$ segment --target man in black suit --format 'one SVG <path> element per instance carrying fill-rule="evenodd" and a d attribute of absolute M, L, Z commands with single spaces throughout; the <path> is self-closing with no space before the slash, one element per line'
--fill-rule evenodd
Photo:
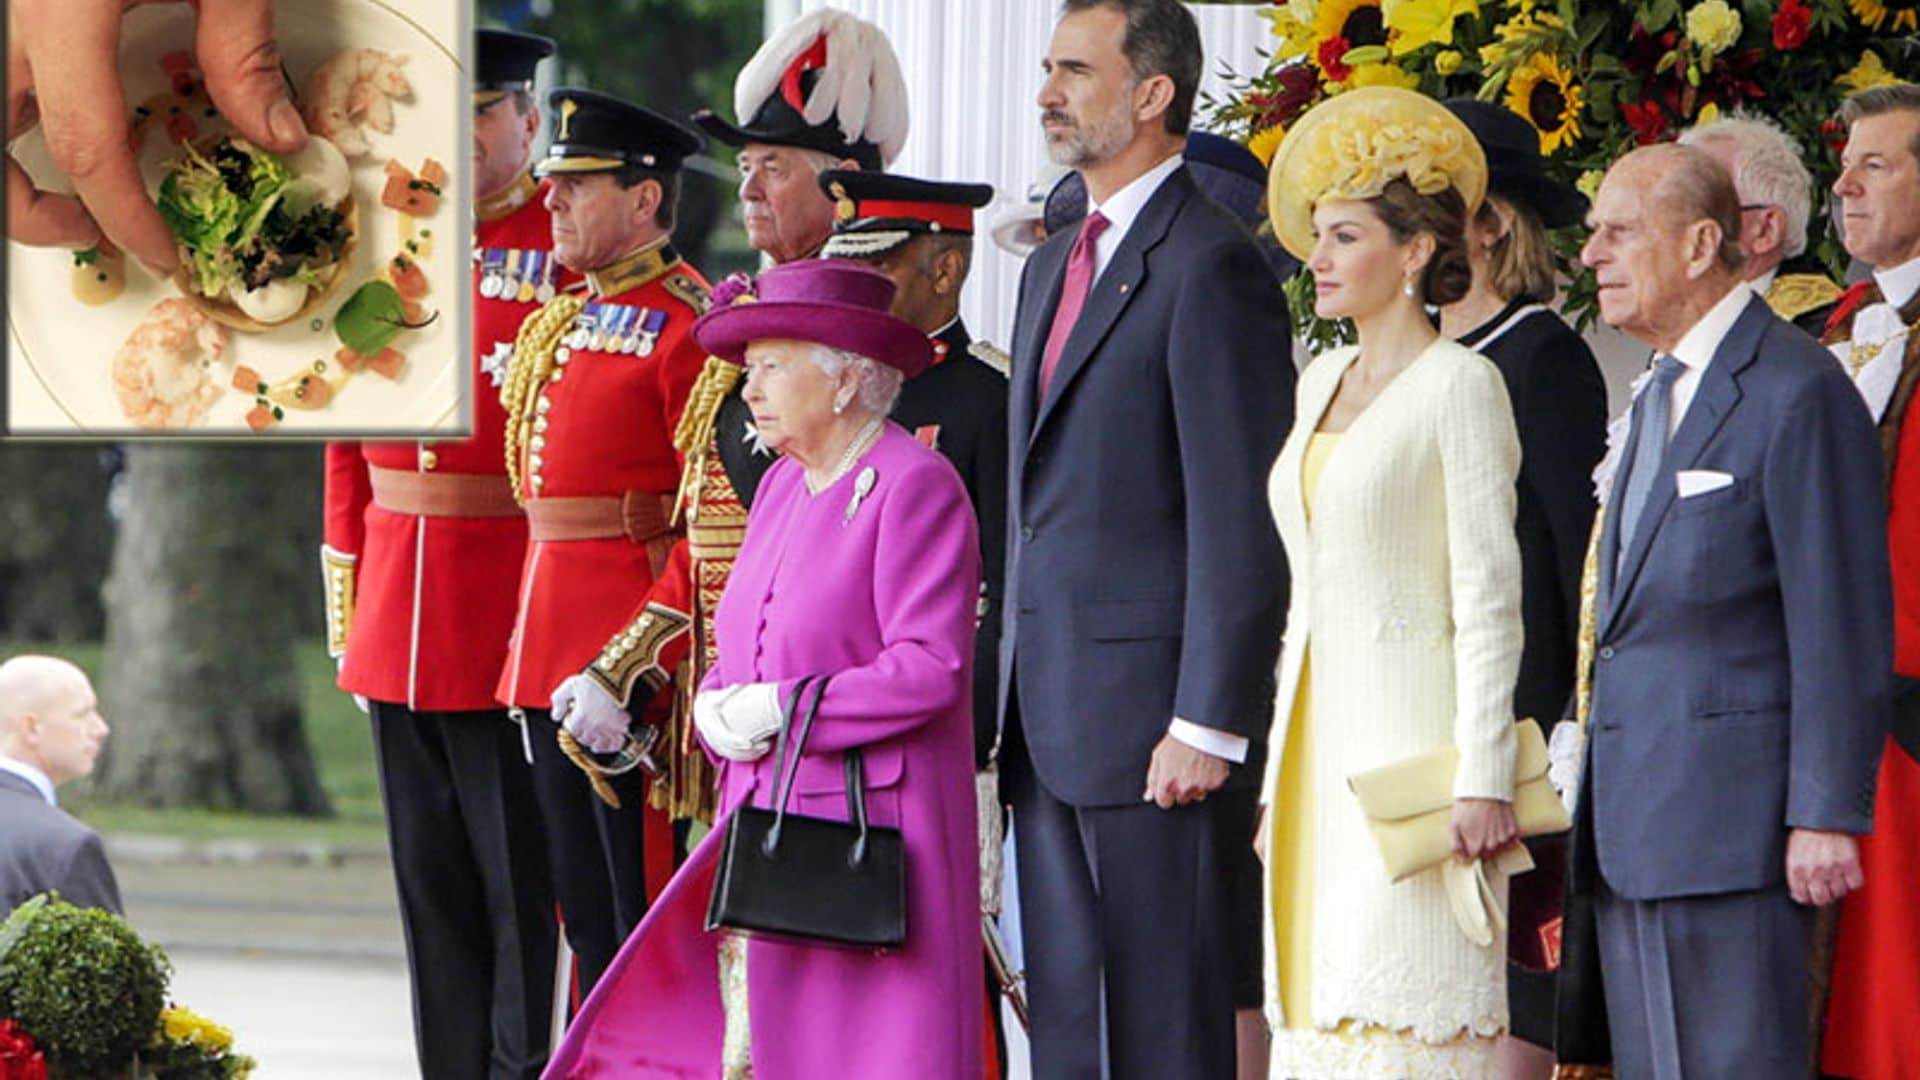
<path fill-rule="evenodd" d="M 109 731 L 85 673 L 68 662 L 47 656 L 19 656 L 0 664 L 0 916 L 37 894 L 56 889 L 67 903 L 121 913 L 121 898 L 98 834 L 57 807 L 57 786 L 90 773 Z"/>
<path fill-rule="evenodd" d="M 1180 156 L 1203 63 L 1197 26 L 1178 0 L 1067 0 L 1048 52 L 1039 103 L 1052 157 L 1085 176 L 1092 210 L 1079 227 L 1053 236 L 1026 262 L 1016 320 L 1009 408 L 1009 524 L 1001 667 L 1003 758 L 1014 817 L 1033 1024 L 1034 1074 L 1050 1078 L 1232 1076 L 1235 1048 L 1225 901 L 1211 792 L 1255 778 L 1232 768 L 1268 721 L 1284 600 L 1284 558 L 1267 509 L 1265 478 L 1290 423 L 1293 379 L 1284 304 L 1272 271 L 1242 225 L 1198 191 Z"/>

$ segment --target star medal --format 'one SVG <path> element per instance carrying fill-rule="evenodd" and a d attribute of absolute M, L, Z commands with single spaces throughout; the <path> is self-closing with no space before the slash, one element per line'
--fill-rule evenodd
<path fill-rule="evenodd" d="M 491 351 L 481 359 L 480 366 L 482 373 L 490 378 L 492 386 L 498 388 L 503 384 L 512 360 L 512 342 L 501 341 L 495 343 Z"/>
<path fill-rule="evenodd" d="M 506 253 L 504 249 L 485 249 L 482 254 L 481 269 L 481 277 L 478 288 L 479 295 L 487 299 L 495 299 L 499 297 L 502 287 L 500 272 Z"/>
<path fill-rule="evenodd" d="M 844 522 L 850 522 L 856 514 L 861 503 L 874 487 L 877 477 L 875 469 L 870 465 L 863 468 L 857 476 L 854 487 L 854 491 L 848 503 L 844 517 Z"/>
<path fill-rule="evenodd" d="M 644 357 L 650 356 L 656 347 L 659 336 L 666 326 L 667 318 L 664 312 L 656 310 L 647 310 L 645 318 L 636 348 L 637 355 Z"/>
<path fill-rule="evenodd" d="M 517 299 L 522 302 L 532 302 L 536 295 L 534 278 L 538 271 L 538 267 L 545 253 L 534 251 L 522 252 L 524 257 L 517 295 Z"/>

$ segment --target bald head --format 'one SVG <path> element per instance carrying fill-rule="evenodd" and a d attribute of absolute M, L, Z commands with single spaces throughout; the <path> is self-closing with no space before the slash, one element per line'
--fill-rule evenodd
<path fill-rule="evenodd" d="M 24 654 L 0 663 L 0 753 L 38 768 L 58 784 L 89 774 L 108 732 L 88 677 L 77 666 L 56 657 Z"/>
<path fill-rule="evenodd" d="M 1588 217 L 1592 233 L 1580 256 L 1595 273 L 1602 320 L 1666 351 L 1737 283 L 1744 257 L 1739 246 L 1739 201 L 1729 172 L 1711 155 L 1695 147 L 1662 144 L 1638 149 L 1619 159 L 1606 174 Z"/>

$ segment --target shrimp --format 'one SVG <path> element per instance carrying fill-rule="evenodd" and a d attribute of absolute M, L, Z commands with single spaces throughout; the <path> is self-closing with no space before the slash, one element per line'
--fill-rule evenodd
<path fill-rule="evenodd" d="M 310 130 L 333 141 L 349 159 L 367 154 L 371 148 L 363 127 L 386 133 L 393 131 L 393 100 L 410 97 L 413 90 L 402 69 L 409 58 L 405 55 L 368 48 L 347 49 L 321 64 L 308 78 L 305 89 L 303 113 Z"/>
<path fill-rule="evenodd" d="M 137 427 L 156 430 L 186 428 L 200 423 L 223 389 L 210 370 L 214 362 L 222 359 L 228 344 L 228 332 L 188 300 L 171 297 L 156 304 L 120 347 L 112 362 L 112 381 L 122 411 Z"/>

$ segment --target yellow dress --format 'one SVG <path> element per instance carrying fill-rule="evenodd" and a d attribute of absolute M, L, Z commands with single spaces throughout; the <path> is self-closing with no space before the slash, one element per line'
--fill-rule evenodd
<path fill-rule="evenodd" d="M 1293 701 L 1280 770 L 1270 802 L 1272 911 L 1279 996 L 1287 1035 L 1276 1040 L 1273 1080 L 1324 1080 L 1313 1073 L 1289 1070 L 1285 1047 L 1324 1039 L 1350 1043 L 1352 1061 L 1421 1059 L 1423 1049 L 1490 1054 L 1495 1040 L 1463 1032 L 1451 1042 L 1428 1047 L 1406 1034 L 1375 1025 L 1344 1020 L 1332 1031 L 1316 1031 L 1312 1018 L 1314 805 L 1311 780 L 1314 748 L 1310 702 L 1311 647 L 1303 659 L 1297 691 Z M 1301 495 L 1309 521 L 1320 475 L 1341 434 L 1317 431 L 1309 438 L 1302 461 Z M 1420 1075 L 1460 1075 L 1435 1061 L 1435 1071 L 1420 1069 Z M 1324 1059 L 1325 1055 L 1309 1053 L 1303 1057 Z"/>

